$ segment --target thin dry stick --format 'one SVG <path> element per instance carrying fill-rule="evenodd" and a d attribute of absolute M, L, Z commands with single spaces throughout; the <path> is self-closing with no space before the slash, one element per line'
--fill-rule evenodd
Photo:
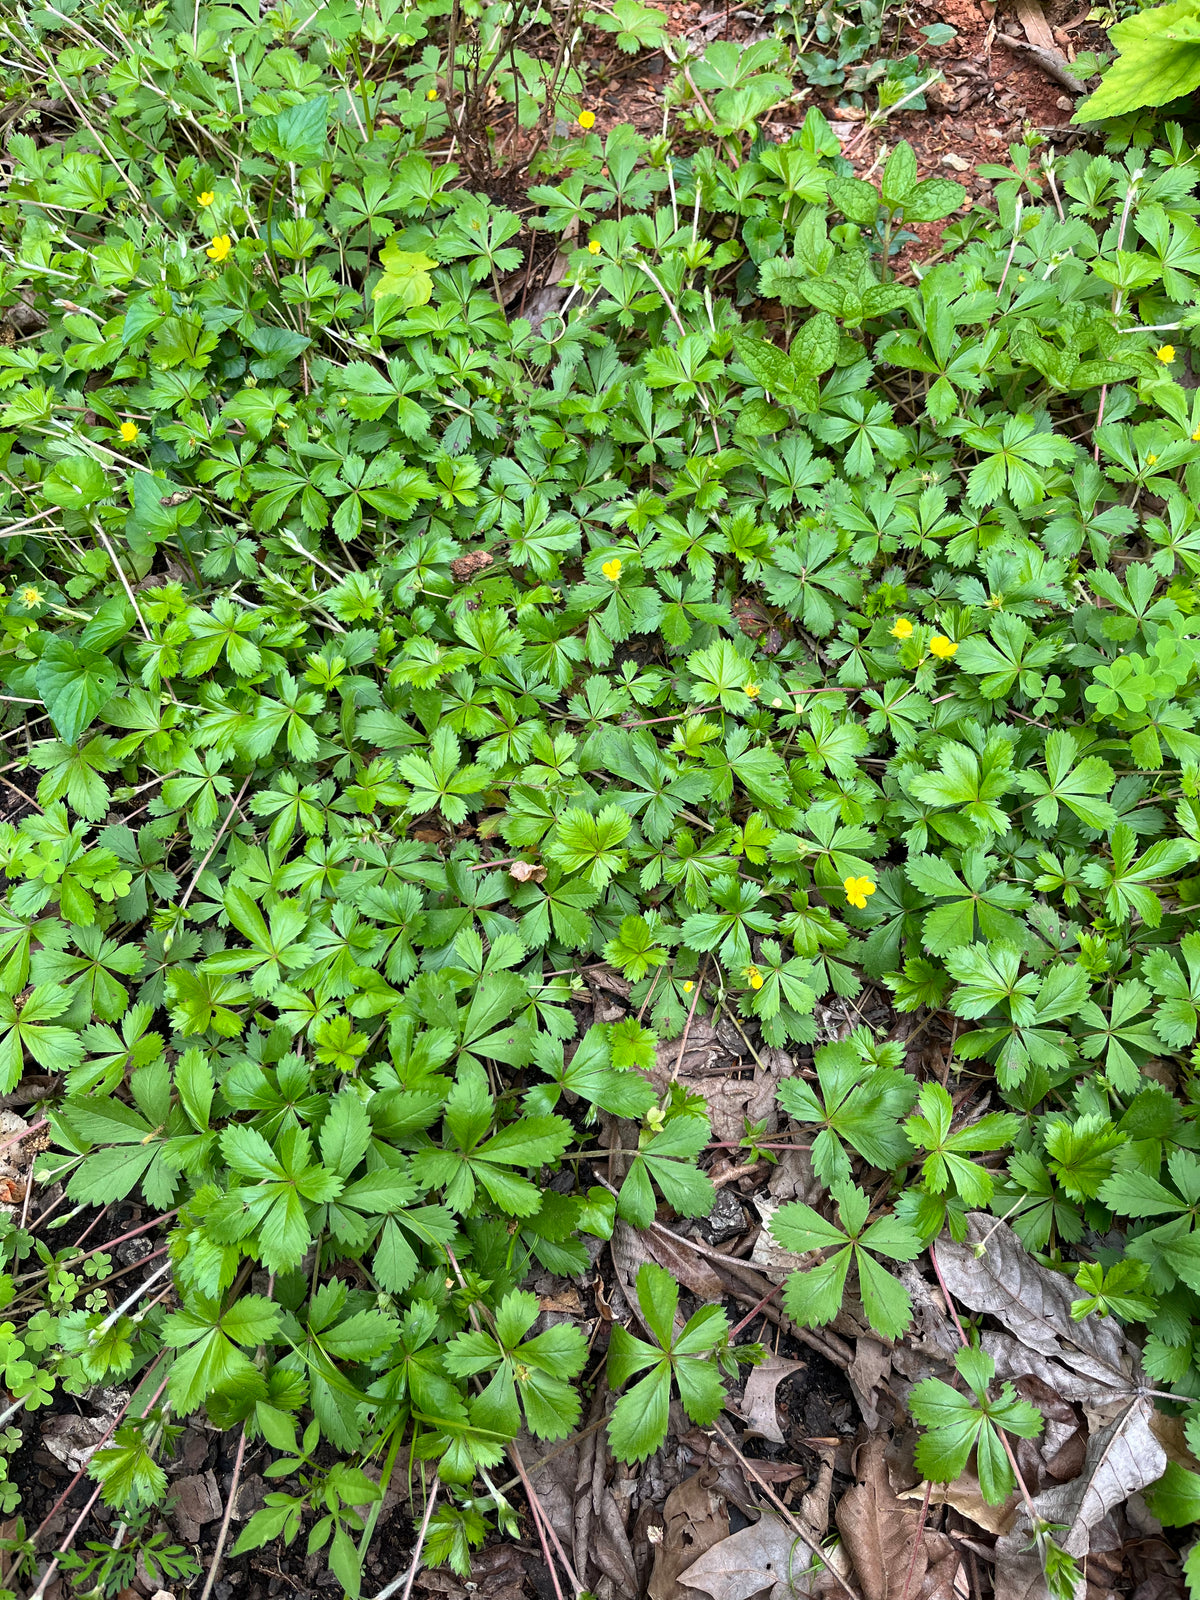
<path fill-rule="evenodd" d="M 203 871 L 216 850 L 233 817 L 238 811 L 240 802 L 254 774 L 250 773 L 246 777 L 211 845 L 197 868 L 180 904 L 180 911 L 185 909 Z"/>
<path fill-rule="evenodd" d="M 902 1600 L 908 1600 L 918 1553 L 921 1547 L 927 1520 L 932 1490 L 932 1480 L 927 1480 L 921 1511 L 903 1591 Z"/>
<path fill-rule="evenodd" d="M 65 1503 L 86 1472 L 89 1464 L 85 1462 L 48 1512 L 31 1537 L 30 1544 L 34 1545 L 49 1523 Z M 98 1451 L 113 1434 L 125 1416 L 136 1395 L 136 1390 L 128 1398 L 95 1447 Z M 165 1390 L 169 1379 L 169 1375 L 163 1381 L 145 1408 L 147 1412 L 155 1405 Z M 165 1354 L 165 1350 L 160 1352 L 146 1373 L 147 1378 Z"/>
<path fill-rule="evenodd" d="M 100 1495 L 102 1487 L 99 1483 L 56 1552 L 53 1559 L 28 1600 L 40 1600 L 58 1567 L 60 1557 L 68 1551 L 76 1536 Z"/>
<path fill-rule="evenodd" d="M 769 1484 L 756 1470 L 752 1462 L 747 1459 L 715 1420 L 711 1427 L 737 1458 L 744 1471 L 748 1473 L 763 1490 L 794 1532 L 807 1543 L 812 1544 L 810 1535 L 794 1515 L 779 1498 Z M 857 1593 L 831 1563 L 824 1562 L 825 1568 L 851 1600 L 861 1600 Z"/>
<path fill-rule="evenodd" d="M 426 1506 L 413 1555 L 412 1561 L 406 1573 L 399 1575 L 381 1591 L 373 1600 L 388 1600 L 404 1584 L 403 1600 L 408 1600 L 416 1574 L 419 1569 L 421 1553 L 438 1494 L 440 1480 L 435 1475 L 432 1488 L 427 1498 Z"/>
<path fill-rule="evenodd" d="M 676 1060 L 671 1075 L 672 1083 L 677 1080 L 685 1052 L 696 1009 L 702 993 L 703 979 L 707 966 L 707 954 L 703 960 L 696 982 L 695 992 L 683 1032 Z"/>
<path fill-rule="evenodd" d="M 246 1428 L 244 1423 L 240 1437 L 227 1502 L 204 1586 L 199 1600 L 208 1600 L 217 1577 L 238 1492 L 240 1475 L 244 1458 L 246 1439 Z"/>
<path fill-rule="evenodd" d="M 530 1481 L 516 1445 L 509 1445 L 508 1454 L 517 1470 L 531 1507 L 535 1509 L 535 1516 L 544 1519 L 547 1530 L 562 1563 L 565 1572 L 574 1589 L 577 1596 L 583 1593 L 584 1589 L 571 1563 L 567 1557 L 557 1534 Z"/>

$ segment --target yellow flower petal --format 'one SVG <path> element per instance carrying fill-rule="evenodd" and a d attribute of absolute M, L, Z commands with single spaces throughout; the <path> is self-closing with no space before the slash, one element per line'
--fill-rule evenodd
<path fill-rule="evenodd" d="M 215 195 L 213 191 L 207 190 L 199 194 L 197 198 L 197 203 L 202 207 L 206 208 L 212 205 L 215 199 Z"/>
<path fill-rule="evenodd" d="M 210 246 L 206 250 L 206 255 L 215 262 L 222 262 L 228 255 L 232 248 L 232 241 L 229 235 L 218 235 L 213 238 Z"/>
<path fill-rule="evenodd" d="M 955 654 L 959 645 L 945 636 L 938 634 L 932 637 L 929 646 L 931 653 L 940 659 L 949 659 Z"/>
<path fill-rule="evenodd" d="M 622 571 L 622 561 L 618 558 L 614 558 L 602 564 L 601 573 L 607 580 L 614 584 L 619 581 Z"/>
<path fill-rule="evenodd" d="M 584 111 L 579 114 L 578 122 L 579 126 L 585 130 L 590 130 L 595 124 L 596 118 L 594 113 L 590 111 Z"/>
<path fill-rule="evenodd" d="M 438 92 L 436 88 L 430 88 L 425 95 L 428 102 L 435 102 L 438 98 Z"/>
<path fill-rule="evenodd" d="M 876 891 L 876 885 L 870 878 L 863 876 L 844 878 L 843 886 L 849 902 L 854 908 L 862 910 L 866 908 L 867 897 Z"/>
<path fill-rule="evenodd" d="M 1156 359 L 1165 364 L 1170 364 L 1175 359 L 1175 351 L 1173 346 L 1169 344 L 1164 344 L 1155 351 Z"/>
<path fill-rule="evenodd" d="M 914 630 L 912 622 L 903 617 L 898 617 L 890 631 L 891 635 L 900 640 L 904 640 L 910 637 Z"/>
<path fill-rule="evenodd" d="M 760 685 L 749 681 L 744 687 L 743 691 L 747 697 L 753 700 L 759 696 L 760 692 Z"/>
<path fill-rule="evenodd" d="M 120 425 L 119 436 L 126 443 L 132 443 L 136 441 L 141 433 L 137 424 L 127 420 Z"/>
<path fill-rule="evenodd" d="M 694 981 L 688 980 L 683 983 L 682 988 L 684 993 L 691 993 L 694 988 Z"/>
<path fill-rule="evenodd" d="M 590 240 L 587 247 L 589 252 L 594 255 L 599 253 L 601 249 L 601 243 L 597 240 Z"/>

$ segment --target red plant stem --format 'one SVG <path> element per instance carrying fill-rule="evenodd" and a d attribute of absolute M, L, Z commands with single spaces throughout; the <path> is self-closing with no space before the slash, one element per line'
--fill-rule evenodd
<path fill-rule="evenodd" d="M 44 1118 L 23 1131 L 0 1142 L 0 1151 L 18 1143 L 49 1126 L 49 1120 Z"/>
<path fill-rule="evenodd" d="M 921 1547 L 927 1520 L 933 1484 L 931 1480 L 927 1480 L 918 1526 L 913 1544 L 913 1548 L 903 1591 L 902 1600 L 909 1600 L 909 1596 L 918 1553 Z"/>
<path fill-rule="evenodd" d="M 59 1558 L 68 1550 L 101 1493 L 102 1486 L 98 1485 L 55 1554 L 49 1566 L 31 1595 L 29 1600 L 40 1600 L 59 1565 Z"/>
<path fill-rule="evenodd" d="M 116 1246 L 149 1231 L 158 1225 L 166 1222 L 178 1215 L 179 1207 L 135 1228 L 102 1245 L 95 1247 L 81 1256 L 68 1261 L 66 1265 L 73 1266 L 98 1254 L 113 1250 Z"/>
<path fill-rule="evenodd" d="M 932 1242 L 929 1247 L 929 1256 L 949 1311 L 957 1328 L 963 1347 L 969 1347 L 969 1341 L 965 1332 L 954 1301 L 946 1284 Z"/>
<path fill-rule="evenodd" d="M 31 1536 L 31 1545 L 35 1545 L 38 1538 L 54 1516 L 62 1507 L 87 1470 L 87 1462 L 79 1470 Z M 106 1432 L 98 1442 L 95 1448 L 100 1449 L 114 1433 L 127 1413 L 134 1397 L 131 1395 L 112 1422 Z M 148 1412 L 165 1391 L 169 1378 L 165 1378 L 145 1408 Z M 148 1370 L 146 1376 L 150 1373 L 162 1358 L 164 1352 L 160 1352 Z"/>
<path fill-rule="evenodd" d="M 763 1297 L 741 1321 L 730 1331 L 729 1338 L 731 1342 L 753 1318 L 780 1292 L 782 1285 L 776 1285 L 767 1295 Z"/>
<path fill-rule="evenodd" d="M 110 1210 L 113 1203 L 111 1202 L 91 1221 L 75 1243 L 75 1248 L 81 1246 L 94 1229 L 99 1226 Z"/>
<path fill-rule="evenodd" d="M 552 1582 L 557 1600 L 564 1600 L 555 1564 L 548 1545 L 543 1525 L 540 1506 L 534 1497 L 530 1495 L 528 1502 Z"/>
<path fill-rule="evenodd" d="M 583 1587 L 565 1552 L 549 1517 L 541 1505 L 529 1479 L 517 1448 L 515 1444 L 509 1446 L 508 1453 L 518 1473 L 535 1516 L 543 1519 L 547 1530 L 577 1596 L 583 1593 Z"/>

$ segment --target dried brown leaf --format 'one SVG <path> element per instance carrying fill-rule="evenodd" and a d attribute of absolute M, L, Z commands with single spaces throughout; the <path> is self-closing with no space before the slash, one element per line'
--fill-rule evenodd
<path fill-rule="evenodd" d="M 1028 42 L 1057 55 L 1061 54 L 1048 21 L 1039 0 L 1015 0 L 1015 10 Z"/>
<path fill-rule="evenodd" d="M 862 1337 L 856 1340 L 854 1359 L 846 1373 L 868 1430 L 872 1433 L 878 1429 L 880 1422 L 879 1412 L 875 1403 L 875 1390 L 890 1377 L 892 1369 L 891 1355 L 887 1348 L 875 1339 Z"/>
<path fill-rule="evenodd" d="M 790 1070 L 791 1058 L 778 1050 L 754 1061 L 745 1060 L 727 1046 L 716 1027 L 704 1019 L 694 1018 L 681 1059 L 679 1040 L 664 1041 L 659 1047 L 650 1078 L 660 1090 L 675 1080 L 706 1099 L 715 1141 L 738 1141 L 748 1122 L 763 1122 L 770 1133 L 779 1126 L 775 1093 L 781 1078 Z"/>
<path fill-rule="evenodd" d="M 675 1241 L 666 1231 L 654 1230 L 639 1235 L 639 1241 L 649 1253 L 650 1258 L 656 1261 L 693 1295 L 705 1303 L 721 1300 L 726 1292 L 725 1285 L 714 1269 L 694 1251 Z"/>
<path fill-rule="evenodd" d="M 805 1369 L 807 1362 L 800 1360 L 789 1360 L 773 1354 L 750 1372 L 739 1407 L 740 1413 L 747 1424 L 746 1432 L 748 1436 L 756 1435 L 779 1445 L 785 1442 L 777 1417 L 777 1390 L 781 1381 L 794 1372 Z"/>
<path fill-rule="evenodd" d="M 508 870 L 511 877 L 519 883 L 533 882 L 538 883 L 544 881 L 548 870 L 544 865 L 515 860 L 510 866 Z"/>
<path fill-rule="evenodd" d="M 875 1436 L 859 1451 L 859 1483 L 847 1490 L 839 1502 L 834 1516 L 865 1600 L 901 1600 L 906 1588 L 911 1600 L 950 1600 L 959 1566 L 957 1555 L 944 1536 L 922 1529 L 920 1544 L 914 1548 L 921 1522 L 920 1510 L 903 1505 L 891 1488 L 885 1460 L 885 1441 Z"/>
<path fill-rule="evenodd" d="M 764 1515 L 759 1522 L 717 1543 L 678 1578 L 686 1588 L 704 1591 L 715 1600 L 746 1600 L 770 1588 L 770 1600 L 790 1600 L 793 1595 L 811 1592 L 809 1569 L 813 1553 L 811 1546 L 778 1517 Z"/>
<path fill-rule="evenodd" d="M 1044 1269 L 1028 1255 L 1012 1230 L 985 1214 L 973 1213 L 968 1216 L 968 1238 L 963 1245 L 946 1239 L 937 1245 L 938 1259 L 950 1294 L 973 1310 L 995 1315 L 1026 1349 L 1056 1360 L 1088 1382 L 1092 1403 L 1121 1402 L 1135 1393 L 1137 1364 L 1134 1348 L 1114 1320 L 1093 1314 L 1075 1323 L 1069 1310 L 1076 1293 L 1070 1280 Z M 1052 1376 L 1030 1364 L 1025 1367 L 1062 1393 Z M 975 1245 L 983 1247 L 977 1257 Z"/>
<path fill-rule="evenodd" d="M 729 1535 L 729 1519 L 724 1498 L 715 1488 L 716 1471 L 709 1469 L 684 1481 L 667 1497 L 662 1514 L 663 1537 L 655 1548 L 653 1569 L 647 1591 L 651 1600 L 695 1600 L 678 1583 L 679 1574 L 693 1565 L 706 1551 Z"/>

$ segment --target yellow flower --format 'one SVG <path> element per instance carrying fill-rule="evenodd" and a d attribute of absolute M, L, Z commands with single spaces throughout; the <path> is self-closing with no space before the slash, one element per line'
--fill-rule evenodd
<path fill-rule="evenodd" d="M 21 598 L 26 607 L 30 609 L 42 604 L 44 598 L 41 592 L 35 587 L 31 585 L 23 588 L 21 592 Z"/>
<path fill-rule="evenodd" d="M 907 618 L 899 617 L 890 631 L 891 635 L 899 640 L 908 639 L 914 631 L 912 623 Z"/>
<path fill-rule="evenodd" d="M 126 443 L 134 443 L 140 435 L 140 430 L 137 424 L 127 420 L 120 425 L 119 436 Z"/>
<path fill-rule="evenodd" d="M 752 989 L 757 990 L 762 988 L 764 980 L 760 971 L 757 967 L 752 965 L 746 969 L 746 979 Z"/>
<path fill-rule="evenodd" d="M 618 558 L 614 558 L 602 564 L 601 573 L 607 580 L 614 584 L 619 581 L 622 571 L 622 561 Z"/>
<path fill-rule="evenodd" d="M 1157 455 L 1151 452 L 1147 457 L 1147 464 L 1151 466 L 1155 465 L 1158 459 Z"/>
<path fill-rule="evenodd" d="M 950 659 L 956 652 L 959 645 L 945 636 L 938 634 L 932 637 L 929 646 L 931 653 L 940 659 Z"/>
<path fill-rule="evenodd" d="M 1200 442 L 1200 426 L 1192 433 L 1191 438 L 1193 442 Z"/>
<path fill-rule="evenodd" d="M 688 980 L 683 983 L 682 987 L 684 993 L 691 993 L 694 988 L 694 981 Z"/>
<path fill-rule="evenodd" d="M 760 685 L 749 681 L 744 687 L 744 692 L 748 698 L 752 700 L 758 697 L 760 693 Z"/>
<path fill-rule="evenodd" d="M 600 253 L 601 245 L 598 240 L 590 240 L 587 247 L 589 252 L 594 255 Z"/>
<path fill-rule="evenodd" d="M 197 202 L 200 206 L 206 208 L 212 205 L 215 199 L 214 191 L 206 190 L 198 195 Z"/>
<path fill-rule="evenodd" d="M 215 262 L 220 263 L 227 257 L 232 248 L 231 238 L 227 235 L 218 235 L 213 238 L 210 246 L 206 250 L 206 255 Z"/>
<path fill-rule="evenodd" d="M 1155 351 L 1156 359 L 1164 364 L 1168 364 L 1172 363 L 1175 357 L 1174 347 L 1169 344 L 1164 344 Z"/>
<path fill-rule="evenodd" d="M 595 124 L 596 119 L 594 113 L 590 111 L 584 111 L 579 114 L 578 122 L 579 126 L 585 130 L 590 130 Z"/>
<path fill-rule="evenodd" d="M 848 877 L 844 880 L 844 887 L 849 903 L 856 908 L 862 910 L 866 908 L 867 897 L 876 891 L 876 884 L 866 876 Z"/>
<path fill-rule="evenodd" d="M 425 95 L 428 102 L 435 102 L 438 98 L 438 92 L 436 88 L 430 88 Z"/>

